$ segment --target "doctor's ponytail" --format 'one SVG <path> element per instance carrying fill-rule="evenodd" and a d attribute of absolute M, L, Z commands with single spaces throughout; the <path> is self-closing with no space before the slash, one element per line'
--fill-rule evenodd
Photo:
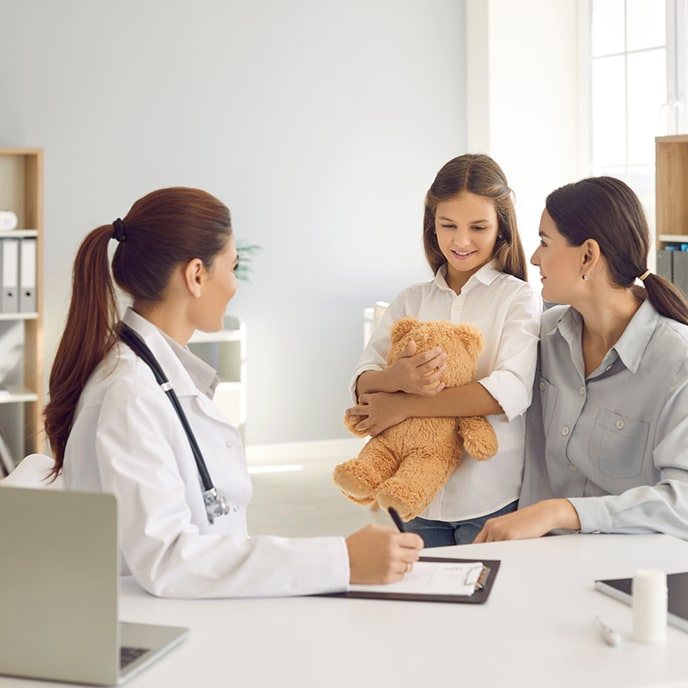
<path fill-rule="evenodd" d="M 155 302 L 162 297 L 174 268 L 197 257 L 209 268 L 217 254 L 225 248 L 232 233 L 229 209 L 217 199 L 202 190 L 183 187 L 173 187 L 152 192 L 137 201 L 124 218 L 96 228 L 87 235 L 79 249 L 74 263 L 72 279 L 72 295 L 65 327 L 56 354 L 49 380 L 50 399 L 44 413 L 46 433 L 55 459 L 52 476 L 56 477 L 61 472 L 65 449 L 79 398 L 90 375 L 117 342 L 117 329 L 120 320 L 116 284 L 135 302 Z M 117 243 L 110 267 L 109 253 L 110 239 L 115 239 Z"/>

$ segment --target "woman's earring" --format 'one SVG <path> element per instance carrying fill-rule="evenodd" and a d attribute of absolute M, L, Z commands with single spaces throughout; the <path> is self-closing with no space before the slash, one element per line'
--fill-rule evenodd
<path fill-rule="evenodd" d="M 588 275 L 584 274 L 582 276 L 582 280 L 587 281 L 588 279 Z"/>

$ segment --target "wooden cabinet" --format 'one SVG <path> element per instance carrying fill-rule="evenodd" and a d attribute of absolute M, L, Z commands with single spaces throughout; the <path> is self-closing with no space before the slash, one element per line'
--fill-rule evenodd
<path fill-rule="evenodd" d="M 218 372 L 219 381 L 214 397 L 214 402 L 234 426 L 238 428 L 245 443 L 246 407 L 246 324 L 237 316 L 225 315 L 224 326 L 220 332 L 212 333 L 195 332 L 189 343 L 189 348 Z"/>
<path fill-rule="evenodd" d="M 43 210 L 43 151 L 39 148 L 0 148 L 0 211 L 11 211 L 17 218 L 17 228 L 0 230 L 1 273 L 0 350 L 0 428 L 7 449 L 15 462 L 28 453 L 44 451 L 45 443 L 42 414 L 43 408 L 42 278 Z M 12 289 L 15 290 L 16 301 L 12 302 Z"/>
<path fill-rule="evenodd" d="M 656 223 L 657 273 L 673 282 L 688 296 L 688 135 L 656 137 Z"/>

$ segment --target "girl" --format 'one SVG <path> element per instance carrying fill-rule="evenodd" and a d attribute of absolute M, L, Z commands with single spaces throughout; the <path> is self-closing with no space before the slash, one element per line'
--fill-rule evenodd
<path fill-rule="evenodd" d="M 531 409 L 527 417 L 527 460 L 518 512 L 488 522 L 478 537 L 479 541 L 537 537 L 558 528 L 588 532 L 640 533 L 661 532 L 688 540 L 688 302 L 672 284 L 648 271 L 649 231 L 640 200 L 624 182 L 610 177 L 597 177 L 561 187 L 548 196 L 540 225 L 541 243 L 530 261 L 542 272 L 543 299 L 563 304 L 548 310 L 543 317 L 538 370 Z"/>
<path fill-rule="evenodd" d="M 426 195 L 423 236 L 426 257 L 435 276 L 431 282 L 413 285 L 399 294 L 391 303 L 360 358 L 353 377 L 352 392 L 358 403 L 347 412 L 362 417 L 357 428 L 374 436 L 409 417 L 456 416 L 489 416 L 499 441 L 499 454 L 485 462 L 476 462 L 467 456 L 421 517 L 408 522 L 407 530 L 421 534 L 427 547 L 471 543 L 488 517 L 515 510 L 521 482 L 524 456 L 524 413 L 530 402 L 542 301 L 526 281 L 525 259 L 517 228 L 512 191 L 501 168 L 487 155 L 462 155 L 443 165 Z M 403 356 L 391 366 L 385 367 L 391 325 L 397 318 L 410 315 L 422 320 L 444 320 L 475 323 L 485 335 L 485 348 L 479 360 L 477 381 L 461 387 L 444 389 L 440 381 L 446 356 L 439 350 L 416 355 L 415 343 L 411 342 Z"/>
<path fill-rule="evenodd" d="M 366 528 L 348 537 L 297 539 L 246 536 L 246 510 L 252 490 L 239 434 L 220 413 L 211 400 L 218 379 L 213 370 L 190 352 L 186 345 L 194 330 L 219 331 L 228 302 L 236 291 L 237 254 L 228 209 L 211 195 L 197 189 L 173 188 L 152 192 L 135 203 L 124 219 L 94 229 L 82 243 L 74 264 L 72 299 L 66 326 L 50 375 L 50 401 L 45 410 L 46 429 L 55 460 L 53 475 L 63 474 L 67 489 L 111 492 L 118 498 L 122 573 L 132 573 L 141 586 L 155 595 L 187 597 L 292 595 L 344 590 L 350 582 L 387 582 L 400 579 L 416 561 L 423 541 L 415 534 L 402 534 L 391 528 Z M 172 384 L 192 433 L 187 437 L 181 418 L 144 358 L 146 345 Z M 115 282 L 133 301 L 120 322 L 108 257 L 109 240 L 117 240 L 111 267 Z M 210 484 L 201 486 L 191 435 L 207 465 Z"/>

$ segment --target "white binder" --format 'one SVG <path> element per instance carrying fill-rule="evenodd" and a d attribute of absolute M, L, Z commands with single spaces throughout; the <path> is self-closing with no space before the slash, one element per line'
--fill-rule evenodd
<path fill-rule="evenodd" d="M 18 312 L 19 308 L 18 290 L 19 282 L 19 239 L 3 238 L 0 243 L 2 250 L 2 290 L 0 294 L 0 311 L 6 313 Z"/>
<path fill-rule="evenodd" d="M 19 312 L 34 312 L 37 310 L 36 297 L 36 259 L 37 255 L 36 248 L 37 244 L 35 238 L 23 238 L 20 243 L 19 278 L 20 282 L 19 295 Z"/>

